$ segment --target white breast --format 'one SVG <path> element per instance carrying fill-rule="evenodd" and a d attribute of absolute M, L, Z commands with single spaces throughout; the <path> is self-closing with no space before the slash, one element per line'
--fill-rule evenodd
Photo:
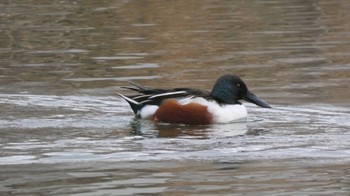
<path fill-rule="evenodd" d="M 230 122 L 247 117 L 247 111 L 245 106 L 241 104 L 230 105 L 218 106 L 213 104 L 213 106 L 209 106 L 208 109 L 208 110 L 213 116 L 213 121 L 216 123 L 226 123 Z"/>
<path fill-rule="evenodd" d="M 242 104 L 236 104 L 230 105 L 226 104 L 224 105 L 220 105 L 214 101 L 210 101 L 203 98 L 197 97 L 195 98 L 189 99 L 189 98 L 181 100 L 179 102 L 184 105 L 193 102 L 204 105 L 208 107 L 208 112 L 212 114 L 213 116 L 213 123 L 226 123 L 230 122 L 247 117 L 247 111 L 246 107 Z"/>

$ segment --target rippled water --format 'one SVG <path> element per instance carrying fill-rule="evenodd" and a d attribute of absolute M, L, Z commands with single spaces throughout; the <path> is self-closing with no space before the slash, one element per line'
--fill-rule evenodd
<path fill-rule="evenodd" d="M 141 195 L 153 194 L 186 195 L 262 195 L 348 195 L 350 191 L 350 117 L 349 92 L 350 65 L 348 59 L 350 52 L 350 3 L 346 1 L 223 1 L 219 0 L 185 1 L 41 1 L 35 5 L 18 0 L 0 2 L 0 25 L 0 195 Z M 150 86 L 167 88 L 184 86 L 209 90 L 218 77 L 228 72 L 241 76 L 253 92 L 268 102 L 274 108 L 266 109 L 247 104 L 250 117 L 245 121 L 228 124 L 201 126 L 170 125 L 135 119 L 127 103 L 116 96 L 116 92 L 131 93 L 120 88 L 131 81 Z"/>

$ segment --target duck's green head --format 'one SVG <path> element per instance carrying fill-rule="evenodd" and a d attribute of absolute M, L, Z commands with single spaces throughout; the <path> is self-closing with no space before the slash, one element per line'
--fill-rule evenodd
<path fill-rule="evenodd" d="M 268 108 L 272 108 L 266 102 L 249 91 L 246 85 L 243 81 L 242 79 L 235 75 L 224 75 L 217 80 L 210 94 L 217 101 L 222 104 L 240 104 L 239 100 L 244 100 L 255 104 L 261 107 Z"/>

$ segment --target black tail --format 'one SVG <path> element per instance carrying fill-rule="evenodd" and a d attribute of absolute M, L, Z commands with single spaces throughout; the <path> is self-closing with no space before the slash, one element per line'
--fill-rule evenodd
<path fill-rule="evenodd" d="M 142 108 L 142 104 L 141 104 L 133 99 L 131 98 L 133 97 L 128 97 L 119 93 L 117 93 L 118 95 L 128 102 L 133 111 L 135 115 L 139 115 L 137 114 L 140 109 Z"/>

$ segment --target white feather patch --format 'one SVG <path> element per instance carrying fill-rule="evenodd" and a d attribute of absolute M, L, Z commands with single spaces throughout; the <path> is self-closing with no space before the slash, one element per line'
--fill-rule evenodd
<path fill-rule="evenodd" d="M 226 123 L 238 120 L 244 118 L 246 118 L 248 114 L 245 106 L 241 104 L 227 105 L 223 105 L 221 106 L 215 103 L 209 106 L 208 107 L 208 111 L 213 115 L 213 119 L 214 123 Z"/>
<path fill-rule="evenodd" d="M 154 114 L 159 107 L 155 105 L 147 105 L 143 107 L 138 113 L 139 116 L 144 119 L 150 119 Z"/>
<path fill-rule="evenodd" d="M 158 94 L 154 95 L 150 97 L 149 98 L 149 99 L 153 99 L 159 97 L 167 96 L 172 95 L 184 94 L 188 92 L 185 91 L 177 91 L 173 92 L 170 92 Z"/>
<path fill-rule="evenodd" d="M 212 114 L 213 116 L 213 123 L 226 123 L 230 122 L 247 117 L 247 111 L 246 107 L 242 104 L 230 104 L 232 105 L 226 104 L 220 105 L 214 101 L 207 100 L 203 98 L 199 97 L 195 97 L 197 98 L 189 99 L 185 99 L 179 100 L 179 104 L 185 105 L 192 102 L 207 106 L 208 108 L 207 107 L 208 112 Z"/>

